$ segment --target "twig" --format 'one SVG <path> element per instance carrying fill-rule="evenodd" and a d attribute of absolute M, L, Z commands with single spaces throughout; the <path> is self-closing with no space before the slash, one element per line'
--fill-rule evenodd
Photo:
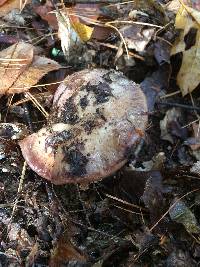
<path fill-rule="evenodd" d="M 111 199 L 115 200 L 131 207 L 146 211 L 148 210 L 144 208 L 135 204 L 127 202 L 128 201 L 123 200 L 111 195 L 107 194 L 105 194 L 105 196 Z"/>
<path fill-rule="evenodd" d="M 188 127 L 193 124 L 199 121 L 199 119 L 197 119 L 191 122 L 186 125 L 185 125 L 180 128 L 184 128 Z"/>
<path fill-rule="evenodd" d="M 96 42 L 98 45 L 107 47 L 113 49 L 117 50 L 118 48 L 118 47 L 109 43 Z M 132 57 L 134 57 L 143 61 L 145 60 L 144 57 L 143 57 L 132 52 L 128 51 L 128 54 Z M 91 42 L 87 42 L 91 45 L 93 45 L 93 43 Z"/>
<path fill-rule="evenodd" d="M 141 216 L 143 215 L 141 213 L 130 210 L 117 205 L 112 205 L 115 207 L 122 210 L 127 212 L 130 213 L 135 214 Z"/>
<path fill-rule="evenodd" d="M 162 29 L 166 26 L 161 26 L 154 24 L 137 21 L 125 20 L 118 21 L 120 20 L 117 20 L 109 22 L 109 24 L 130 24 L 141 25 L 151 27 L 160 28 L 158 29 Z"/>
<path fill-rule="evenodd" d="M 182 93 L 180 92 L 182 91 L 178 90 L 177 91 L 170 93 L 160 97 L 160 99 L 163 99 L 168 98 L 175 95 Z"/>
<path fill-rule="evenodd" d="M 26 98 L 27 97 L 28 97 L 38 109 L 46 118 L 49 116 L 48 112 L 46 112 L 46 110 L 44 108 L 39 102 L 31 93 L 27 92 L 24 94 Z"/>
<path fill-rule="evenodd" d="M 200 111 L 200 108 L 195 106 L 193 106 L 182 104 L 177 103 L 165 102 L 157 102 L 157 104 L 162 105 L 174 107 L 179 107 L 184 109 L 195 110 Z"/>
<path fill-rule="evenodd" d="M 10 230 L 11 224 L 13 218 L 19 202 L 20 194 L 22 190 L 23 184 L 24 182 L 26 169 L 27 165 L 26 161 L 24 161 L 24 162 L 21 175 L 18 187 L 17 196 L 14 202 L 14 205 L 13 206 L 11 215 L 9 223 L 7 227 L 7 234 L 9 230 Z"/>

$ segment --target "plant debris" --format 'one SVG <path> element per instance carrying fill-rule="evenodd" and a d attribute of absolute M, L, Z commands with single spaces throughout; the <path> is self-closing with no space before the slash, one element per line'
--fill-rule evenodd
<path fill-rule="evenodd" d="M 0 86 L 0 266 L 10 267 L 41 266 L 46 267 L 75 266 L 79 267 L 182 266 L 198 266 L 200 259 L 200 212 L 200 140 L 199 41 L 200 9 L 199 1 L 191 0 L 153 0 L 127 1 L 43 0 L 0 0 L 0 73 L 1 77 Z"/>

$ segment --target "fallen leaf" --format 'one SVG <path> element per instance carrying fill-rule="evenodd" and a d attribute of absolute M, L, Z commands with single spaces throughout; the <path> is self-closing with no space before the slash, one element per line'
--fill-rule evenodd
<path fill-rule="evenodd" d="M 63 53 L 69 58 L 70 52 L 77 43 L 80 47 L 82 44 L 81 45 L 81 41 L 78 35 L 71 26 L 70 21 L 68 14 L 63 12 L 64 11 L 60 11 L 59 14 L 57 11 L 56 15 L 58 23 L 58 35 L 61 41 L 61 45 Z"/>
<path fill-rule="evenodd" d="M 59 29 L 58 34 L 61 40 L 61 44 L 64 54 L 69 56 L 71 49 L 74 49 L 74 44 L 81 46 L 82 42 L 86 42 L 91 39 L 94 30 L 95 24 L 100 14 L 100 4 L 77 4 L 72 7 L 67 9 L 63 9 L 58 12 L 56 12 L 56 16 L 58 21 L 58 25 Z"/>
<path fill-rule="evenodd" d="M 169 85 L 169 81 L 171 74 L 171 66 L 168 64 L 162 64 L 157 71 L 153 72 L 151 76 L 145 78 L 140 85 L 142 89 L 142 90 L 146 96 L 147 100 L 148 108 L 149 112 L 154 110 L 154 106 L 159 94 L 164 90 L 167 90 Z"/>
<path fill-rule="evenodd" d="M 180 7 L 179 11 L 176 17 L 175 28 L 181 30 L 180 35 L 173 46 L 171 51 L 171 55 L 173 55 L 182 52 L 183 54 L 182 63 L 181 67 L 177 76 L 177 83 L 181 90 L 183 96 L 191 92 L 199 85 L 200 81 L 200 12 L 192 8 L 188 7 L 184 5 Z M 187 50 L 186 37 L 189 34 L 191 29 L 196 29 L 196 39 L 194 44 Z"/>
<path fill-rule="evenodd" d="M 58 28 L 58 23 L 55 13 L 51 12 L 54 9 L 52 3 L 49 1 L 45 1 L 47 2 L 43 5 L 41 5 L 33 6 L 34 10 L 43 20 L 47 21 L 50 26 L 54 29 L 57 30 Z"/>
<path fill-rule="evenodd" d="M 190 169 L 190 171 L 194 174 L 198 175 L 199 177 L 200 173 L 200 161 L 197 161 L 197 163 L 196 161 Z"/>
<path fill-rule="evenodd" d="M 51 267 L 57 267 L 62 266 L 70 261 L 78 261 L 83 263 L 86 262 L 86 256 L 84 255 L 80 252 L 78 250 L 70 241 L 66 235 L 63 235 L 57 242 L 55 245 L 55 246 L 52 251 L 50 260 L 49 265 Z"/>
<path fill-rule="evenodd" d="M 101 5 L 102 4 L 76 4 L 74 7 L 70 8 L 69 12 L 69 16 L 71 23 L 72 26 L 79 36 L 82 41 L 85 42 L 91 39 L 95 26 L 94 24 L 98 21 L 97 20 L 101 13 L 100 9 Z M 92 24 L 92 27 L 88 25 Z"/>
<path fill-rule="evenodd" d="M 7 91 L 14 83 L 19 76 L 25 69 L 28 65 L 30 65 L 33 59 L 33 46 L 29 44 L 22 42 L 17 43 L 19 44 L 15 44 L 5 49 L 0 52 L 0 75 L 2 78 L 0 81 L 0 94 L 8 93 L 7 92 Z"/>
<path fill-rule="evenodd" d="M 92 33 L 91 39 L 95 39 L 99 41 L 106 40 L 111 34 L 112 32 L 114 35 L 114 30 L 111 28 L 107 28 L 102 26 L 96 25 L 95 25 L 94 29 Z"/>
<path fill-rule="evenodd" d="M 0 3 L 0 16 L 2 17 L 4 16 L 12 10 L 15 9 L 19 9 L 21 8 L 20 3 L 21 1 L 17 0 L 1 0 Z M 29 0 L 27 0 L 26 3 L 27 4 L 31 1 Z M 23 3 L 22 1 L 22 5 L 23 6 L 24 1 Z"/>
<path fill-rule="evenodd" d="M 170 1 L 166 7 L 166 10 L 175 13 L 173 14 L 177 14 L 178 11 L 180 7 L 180 3 L 179 0 L 173 0 L 171 1 Z"/>
<path fill-rule="evenodd" d="M 177 77 L 177 82 L 180 88 L 183 95 L 184 96 L 190 92 L 191 92 L 199 85 L 200 81 L 200 32 L 198 32 L 196 44 L 188 50 L 183 53 L 182 65 Z"/>
<path fill-rule="evenodd" d="M 169 43 L 162 39 L 159 39 L 159 40 L 155 42 L 154 49 L 154 54 L 155 58 L 159 65 L 164 65 L 162 64 L 166 63 L 170 64 L 170 51 L 171 47 Z"/>
<path fill-rule="evenodd" d="M 200 146 L 200 127 L 199 123 L 193 123 L 192 126 L 193 134 L 192 134 L 193 136 L 187 139 L 184 143 L 187 145 L 189 145 L 192 150 L 199 150 Z"/>
<path fill-rule="evenodd" d="M 192 212 L 186 205 L 183 201 L 179 200 L 174 202 L 173 207 L 169 210 L 169 214 L 172 220 L 178 223 L 181 223 L 189 233 L 193 234 L 194 233 L 200 233 L 200 226 L 199 226 L 195 216 Z"/>
<path fill-rule="evenodd" d="M 32 64 L 29 67 L 29 68 L 24 71 L 22 75 L 21 74 L 11 88 L 10 87 L 7 93 L 20 93 L 26 91 L 32 86 L 36 84 L 43 76 L 49 72 L 60 68 L 60 65 L 53 60 L 49 59 L 44 57 L 34 56 Z"/>
<path fill-rule="evenodd" d="M 102 13 L 100 9 L 100 7 L 103 5 L 99 4 L 93 4 L 89 3 L 87 4 L 83 4 L 79 3 L 81 4 L 76 4 L 75 6 L 68 9 L 69 11 L 69 15 L 72 21 L 76 21 L 78 20 L 83 23 L 88 23 L 95 22 Z"/>
<path fill-rule="evenodd" d="M 50 71 L 55 70 L 60 68 L 60 65 L 56 62 L 50 59 L 44 57 L 40 57 L 36 55 L 34 57 L 34 47 L 30 44 L 22 42 L 18 42 L 20 43 L 13 45 L 8 48 L 1 51 L 0 54 L 0 75 L 2 78 L 0 81 L 0 94 L 8 94 L 19 93 L 27 91 L 34 85 L 47 73 Z"/>
<path fill-rule="evenodd" d="M 12 9 L 9 13 L 4 16 L 4 20 L 7 22 L 17 26 L 25 26 L 25 21 L 24 14 L 22 12 L 21 13 L 19 9 Z"/>
<path fill-rule="evenodd" d="M 162 140 L 164 140 L 168 141 L 173 144 L 174 142 L 173 134 L 174 135 L 180 137 L 181 133 L 180 133 L 181 131 L 184 132 L 184 128 L 181 128 L 180 122 L 179 121 L 182 115 L 182 113 L 180 109 L 176 108 L 172 108 L 166 112 L 166 114 L 163 120 L 160 121 L 161 137 Z"/>
<path fill-rule="evenodd" d="M 80 38 L 83 42 L 87 42 L 91 37 L 93 32 L 93 28 L 83 24 L 78 21 L 76 22 L 71 23 L 72 25 L 72 26 L 76 32 L 79 36 Z"/>
<path fill-rule="evenodd" d="M 150 29 L 145 29 L 144 26 L 140 25 L 128 25 L 121 28 L 120 31 L 124 38 L 126 42 L 129 49 L 134 49 L 139 52 L 145 51 L 144 50 L 145 48 L 147 44 L 148 44 L 152 37 L 155 32 L 155 29 L 149 28 Z"/>
<path fill-rule="evenodd" d="M 0 6 L 1 6 L 8 0 L 0 0 Z"/>

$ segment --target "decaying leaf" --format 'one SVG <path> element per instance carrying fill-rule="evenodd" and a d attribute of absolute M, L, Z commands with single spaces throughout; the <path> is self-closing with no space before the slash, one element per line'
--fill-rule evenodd
<path fill-rule="evenodd" d="M 19 44 L 15 44 L 6 49 L 2 50 L 0 53 L 0 75 L 2 78 L 0 81 L 0 94 L 8 94 L 19 93 L 27 91 L 34 85 L 47 73 L 60 68 L 60 65 L 56 62 L 52 60 L 47 58 L 34 55 L 34 47 L 30 44 L 22 42 L 17 43 Z"/>
<path fill-rule="evenodd" d="M 184 138 L 185 134 L 184 128 L 181 128 L 180 121 L 182 114 L 181 110 L 177 108 L 173 108 L 169 110 L 168 110 L 163 120 L 160 121 L 161 137 L 161 139 L 166 140 L 173 144 L 174 142 L 173 136 Z"/>
<path fill-rule="evenodd" d="M 200 146 L 200 127 L 199 123 L 193 123 L 192 126 L 193 134 L 192 134 L 193 136 L 188 138 L 185 143 L 187 144 L 185 145 L 189 145 L 192 150 L 199 150 Z"/>
<path fill-rule="evenodd" d="M 58 28 L 58 24 L 55 13 L 50 11 L 53 11 L 53 6 L 51 1 L 47 0 L 45 4 L 43 5 L 38 5 L 33 7 L 35 12 L 44 20 L 48 22 L 48 23 L 53 29 L 57 30 Z"/>
<path fill-rule="evenodd" d="M 148 44 L 152 37 L 155 32 L 155 29 L 151 28 L 147 29 L 144 29 L 144 26 L 140 25 L 126 25 L 120 29 L 120 31 L 124 38 L 127 43 L 128 48 L 130 49 L 134 49 L 139 52 L 145 51 L 144 50 L 145 48 L 147 44 Z"/>
<path fill-rule="evenodd" d="M 169 87 L 169 80 L 171 73 L 171 68 L 169 64 L 163 64 L 163 65 L 159 67 L 159 69 L 152 73 L 152 75 L 145 78 L 140 85 L 147 98 L 148 110 L 153 112 L 155 103 L 159 95 L 160 94 Z"/>
<path fill-rule="evenodd" d="M 69 262 L 69 261 L 82 262 L 82 263 L 86 262 L 86 256 L 81 253 L 70 241 L 66 236 L 67 235 L 63 235 L 57 242 L 55 245 L 55 246 L 52 251 L 50 260 L 49 265 L 51 267 L 58 267 L 63 265 Z"/>
<path fill-rule="evenodd" d="M 173 47 L 172 46 L 171 55 L 173 55 L 182 52 L 183 54 L 182 64 L 179 72 L 177 76 L 177 83 L 181 90 L 183 96 L 191 92 L 199 85 L 200 81 L 200 12 L 192 8 L 188 7 L 184 5 L 180 7 L 178 14 L 177 12 L 175 27 L 181 31 L 180 35 Z M 191 47 L 187 48 L 186 39 L 187 35 L 189 35 L 191 31 L 196 31 L 196 36 L 194 44 L 191 45 Z"/>
<path fill-rule="evenodd" d="M 0 6 L 1 6 L 8 0 L 0 0 Z"/>
<path fill-rule="evenodd" d="M 193 165 L 190 169 L 191 172 L 195 174 L 200 175 L 200 161 L 197 161 L 197 162 L 193 164 Z"/>
<path fill-rule="evenodd" d="M 195 46 L 188 50 L 183 53 L 183 59 L 181 69 L 177 77 L 177 82 L 180 87 L 181 90 L 183 95 L 185 95 L 188 93 L 193 91 L 198 85 L 200 81 L 200 37 L 199 32 L 197 37 L 198 41 Z"/>
<path fill-rule="evenodd" d="M 200 228 L 198 224 L 195 216 L 192 212 L 186 205 L 183 201 L 179 200 L 174 203 L 175 205 L 169 210 L 169 214 L 172 220 L 177 222 L 183 224 L 186 230 L 190 233 L 200 233 Z"/>
<path fill-rule="evenodd" d="M 23 1 L 15 0 L 1 0 L 0 3 L 0 16 L 2 17 L 4 16 L 12 10 L 15 9 L 20 9 L 22 8 L 24 3 Z M 27 4 L 31 1 L 29 0 L 27 0 L 26 3 Z"/>

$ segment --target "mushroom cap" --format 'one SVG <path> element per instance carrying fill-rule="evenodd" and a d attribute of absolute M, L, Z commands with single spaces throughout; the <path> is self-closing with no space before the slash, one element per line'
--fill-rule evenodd
<path fill-rule="evenodd" d="M 22 153 L 29 166 L 39 175 L 55 184 L 76 183 L 84 183 L 98 180 L 110 175 L 121 167 L 127 162 L 130 151 L 140 140 L 143 136 L 147 122 L 147 108 L 146 99 L 139 85 L 129 80 L 122 73 L 113 70 L 97 69 L 91 70 L 87 69 L 68 76 L 58 88 L 54 96 L 52 111 L 48 119 L 47 125 L 36 133 L 28 136 L 20 142 Z"/>

